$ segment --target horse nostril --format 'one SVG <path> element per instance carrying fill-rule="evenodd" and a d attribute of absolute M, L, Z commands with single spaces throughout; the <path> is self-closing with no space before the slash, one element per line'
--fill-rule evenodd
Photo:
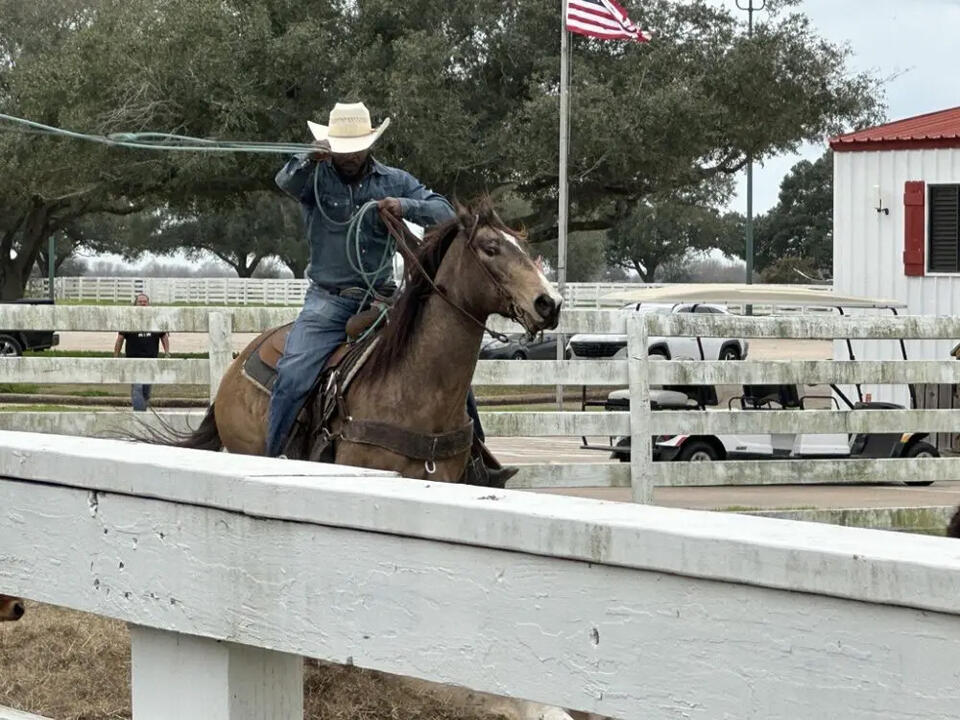
<path fill-rule="evenodd" d="M 20 603 L 15 603 L 13 606 L 13 613 L 15 618 L 19 619 L 24 615 L 25 611 L 24 606 Z"/>
<path fill-rule="evenodd" d="M 534 303 L 534 307 L 540 316 L 545 319 L 551 319 L 556 313 L 558 309 L 558 305 L 550 295 L 544 293 L 537 297 Z"/>

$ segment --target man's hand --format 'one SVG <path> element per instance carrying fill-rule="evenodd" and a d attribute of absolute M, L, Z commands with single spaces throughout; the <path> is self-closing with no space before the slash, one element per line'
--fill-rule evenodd
<path fill-rule="evenodd" d="M 390 197 L 378 201 L 378 207 L 380 211 L 388 213 L 398 219 L 402 219 L 402 207 L 399 199 Z"/>
<path fill-rule="evenodd" d="M 330 146 L 328 141 L 324 140 L 322 141 L 315 141 L 313 144 L 315 149 L 311 156 L 315 161 L 320 162 L 326 161 L 330 156 Z"/>

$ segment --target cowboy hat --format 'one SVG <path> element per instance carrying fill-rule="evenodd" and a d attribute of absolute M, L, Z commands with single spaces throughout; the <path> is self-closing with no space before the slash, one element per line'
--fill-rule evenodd
<path fill-rule="evenodd" d="M 372 128 L 369 111 L 363 103 L 337 103 L 329 115 L 329 125 L 325 126 L 307 120 L 308 127 L 316 140 L 329 143 L 331 153 L 346 154 L 359 152 L 369 149 L 390 124 L 389 117 L 376 129 Z"/>

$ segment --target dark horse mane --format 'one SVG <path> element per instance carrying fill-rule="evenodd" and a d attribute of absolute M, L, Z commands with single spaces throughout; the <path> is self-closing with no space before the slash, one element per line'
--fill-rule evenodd
<path fill-rule="evenodd" d="M 456 216 L 429 229 L 415 251 L 415 256 L 426 275 L 412 262 L 405 258 L 404 268 L 405 286 L 395 300 L 388 314 L 385 325 L 377 334 L 378 342 L 360 372 L 370 377 L 381 374 L 394 365 L 402 358 L 419 325 L 422 310 L 433 291 L 432 285 L 448 250 L 459 233 L 472 227 L 475 217 L 478 228 L 487 227 L 506 233 L 520 241 L 524 239 L 524 235 L 504 224 L 497 214 L 489 198 L 485 197 L 467 208 L 456 202 Z"/>

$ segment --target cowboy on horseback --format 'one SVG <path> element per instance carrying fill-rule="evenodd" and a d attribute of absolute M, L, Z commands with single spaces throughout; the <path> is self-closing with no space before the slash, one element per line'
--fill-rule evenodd
<path fill-rule="evenodd" d="M 270 398 L 266 454 L 275 457 L 283 453 L 297 416 L 330 355 L 346 338 L 346 321 L 362 310 L 369 299 L 389 297 L 396 289 L 392 278 L 394 251 L 389 241 L 387 228 L 376 213 L 364 213 L 369 208 L 428 227 L 455 217 L 454 209 L 444 197 L 430 190 L 407 171 L 382 165 L 369 151 L 389 125 L 389 119 L 373 129 L 368 110 L 363 103 L 337 104 L 330 113 L 328 126 L 307 122 L 319 149 L 314 155 L 292 157 L 275 177 L 279 188 L 301 202 L 311 254 L 307 274 L 310 281 L 303 307 L 287 337 Z M 502 468 L 487 452 L 485 462 L 492 483 L 502 484 L 517 468 Z M 484 439 L 472 392 L 466 400 L 478 439 Z"/>

